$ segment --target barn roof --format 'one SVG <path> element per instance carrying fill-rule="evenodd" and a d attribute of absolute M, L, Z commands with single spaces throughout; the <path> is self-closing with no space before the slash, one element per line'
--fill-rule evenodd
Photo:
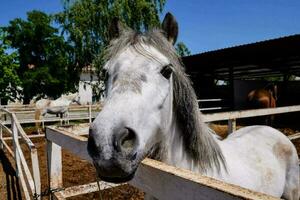
<path fill-rule="evenodd" d="M 230 67 L 233 72 L 233 78 L 238 79 L 243 79 L 259 77 L 274 76 L 280 76 L 284 74 L 291 74 L 300 76 L 300 34 L 299 34 L 289 36 L 253 43 L 237 46 L 202 53 L 184 57 L 182 59 L 186 67 L 189 74 L 194 75 L 214 76 L 215 78 L 228 79 L 230 75 Z"/>

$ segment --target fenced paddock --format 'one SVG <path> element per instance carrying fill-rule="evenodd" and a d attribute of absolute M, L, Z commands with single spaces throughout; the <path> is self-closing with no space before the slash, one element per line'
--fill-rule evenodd
<path fill-rule="evenodd" d="M 222 102 L 224 105 L 225 99 L 217 98 L 214 99 L 199 99 L 197 100 L 198 104 L 201 104 L 200 109 L 198 110 L 203 111 L 220 111 L 225 110 L 230 108 L 227 106 L 222 105 Z M 209 103 L 208 105 L 206 104 Z M 204 103 L 204 107 L 203 105 Z"/>
<path fill-rule="evenodd" d="M 16 165 L 15 169 L 16 171 L 16 175 L 19 179 L 24 193 L 25 199 L 28 200 L 32 197 L 36 199 L 41 199 L 36 195 L 41 193 L 41 186 L 39 165 L 38 158 L 38 154 L 37 150 L 35 146 L 26 134 L 22 128 L 15 114 L 5 109 L 1 109 L 1 112 L 5 114 L 10 122 L 10 127 L 9 127 L 2 123 L 0 125 L 0 149 L 6 148 L 9 153 L 14 160 Z M 32 163 L 31 170 L 24 156 L 24 154 L 21 148 L 19 140 L 22 140 L 26 145 L 30 152 L 31 162 Z M 13 148 L 12 150 L 6 142 L 7 139 L 12 139 L 13 143 Z M 3 130 L 12 137 L 7 138 L 3 138 Z"/>
<path fill-rule="evenodd" d="M 161 199 L 276 199 L 276 198 L 219 181 L 185 170 L 176 168 L 157 161 L 145 159 L 140 166 L 135 177 L 129 184 L 134 186 Z M 57 199 L 63 199 L 74 196 L 91 192 L 96 192 L 98 189 L 96 182 L 88 184 L 69 187 L 62 190 L 63 186 L 62 171 L 62 158 L 61 153 L 62 149 L 66 149 L 75 155 L 90 162 L 91 161 L 86 151 L 88 127 L 88 123 L 71 126 L 52 126 L 46 128 L 46 133 L 48 157 L 48 166 L 50 182 L 50 190 L 53 191 L 53 196 Z M 10 139 L 13 139 L 14 148 L 10 149 L 6 142 L 9 138 L 8 137 L 2 138 L 2 133 L 0 139 L 1 147 L 6 148 L 11 155 L 15 158 L 17 171 L 26 199 L 32 199 L 35 193 L 39 199 L 40 189 L 39 164 L 37 160 L 37 153 L 35 146 L 24 132 L 15 114 L 3 108 L 0 112 L 5 113 L 10 124 L 4 124 L 1 122 L 1 130 L 10 131 Z M 235 129 L 235 123 L 236 119 L 242 118 L 294 112 L 300 111 L 300 106 L 288 106 L 290 107 L 229 112 L 210 114 L 203 115 L 204 121 L 208 122 L 228 120 L 228 123 L 231 128 L 229 132 Z M 19 144 L 19 140 L 25 141 L 31 153 L 31 159 L 36 161 L 32 161 L 32 170 L 29 169 Z M 118 186 L 111 184 L 101 182 L 101 188 L 112 188 Z M 300 132 L 288 137 L 292 140 L 300 139 Z M 33 171 L 31 174 L 27 172 Z"/>
<path fill-rule="evenodd" d="M 275 200 L 277 198 L 229 184 L 186 170 L 177 168 L 151 159 L 145 159 L 141 164 L 133 180 L 128 183 L 129 184 L 151 194 L 157 198 L 162 200 L 177 199 L 203 200 L 212 199 L 218 200 L 221 199 L 253 199 L 257 200 L 262 199 Z M 87 132 L 84 134 L 76 135 L 75 127 L 73 132 L 66 131 L 63 127 L 46 127 L 46 132 L 48 156 L 48 165 L 50 181 L 50 188 L 55 189 L 63 188 L 62 165 L 62 161 L 61 152 L 63 148 L 73 153 L 81 158 L 92 162 L 87 152 Z M 93 183 L 82 186 L 75 186 L 71 188 L 65 188 L 64 190 L 53 193 L 53 197 L 60 200 L 76 195 L 84 194 L 88 192 L 96 192 L 98 189 L 96 183 Z M 107 183 L 100 181 L 101 188 L 107 186 Z M 108 187 L 114 187 L 117 185 L 111 185 Z M 82 132 L 79 128 L 78 132 Z M 72 195 L 71 191 L 75 191 Z"/>
<path fill-rule="evenodd" d="M 277 199 L 277 198 L 264 194 L 246 189 L 230 184 L 226 183 L 191 172 L 187 170 L 181 169 L 156 161 L 149 159 L 145 159 L 141 164 L 133 180 L 128 183 L 160 199 L 209 199 Z M 62 175 L 62 170 L 61 149 L 64 148 L 83 159 L 87 160 L 91 162 L 91 160 L 87 153 L 87 134 L 74 128 L 72 132 L 61 127 L 53 127 L 47 127 L 46 132 L 47 143 L 50 184 L 51 188 L 63 188 Z M 294 112 L 300 111 L 300 106 L 290 106 L 288 107 L 230 112 L 213 114 L 206 114 L 203 119 L 207 122 L 229 120 L 230 132 L 235 129 L 235 123 L 236 119 L 243 118 L 276 114 Z M 97 191 L 96 182 L 82 186 L 76 186 L 64 191 L 55 192 L 53 195 L 56 199 L 64 199 L 71 196 Z M 300 134 L 296 133 L 288 138 L 292 139 L 300 139 Z M 72 195 L 70 191 L 78 191 Z M 100 185 L 105 186 L 106 183 L 102 182 Z M 76 132 L 81 132 L 81 134 L 76 134 Z"/>
<path fill-rule="evenodd" d="M 71 105 L 68 109 L 69 115 L 63 118 L 61 118 L 57 116 L 52 114 L 48 114 L 44 117 L 39 120 L 35 120 L 35 106 L 31 105 L 8 106 L 1 106 L 2 109 L 5 109 L 15 114 L 17 117 L 20 124 L 33 124 L 36 122 L 41 122 L 43 129 L 46 122 L 47 123 L 60 122 L 60 124 L 63 124 L 63 122 L 75 121 L 80 120 L 89 120 L 90 123 L 94 117 L 95 118 L 97 114 L 101 109 L 101 104 L 94 104 L 92 105 Z M 10 124 L 10 120 L 6 120 L 6 113 L 2 111 L 1 115 L 1 119 L 3 124 Z"/>
<path fill-rule="evenodd" d="M 73 105 L 69 107 L 69 111 L 71 114 L 66 118 L 61 119 L 61 118 L 49 115 L 41 120 L 35 120 L 34 116 L 35 112 L 35 107 L 31 105 L 22 105 L 18 106 L 1 106 L 0 111 L 0 149 L 6 149 L 15 163 L 16 176 L 20 181 L 25 200 L 34 199 L 41 199 L 41 186 L 40 169 L 39 165 L 37 148 L 31 140 L 30 138 L 43 137 L 45 135 L 27 135 L 20 124 L 33 124 L 38 121 L 42 123 L 43 127 L 46 122 L 47 123 L 59 122 L 63 125 L 63 121 L 80 120 L 86 120 L 91 122 L 101 108 L 101 105 L 87 105 L 83 106 Z M 20 144 L 22 141 L 30 152 L 31 167 L 26 160 Z M 12 140 L 12 148 L 7 142 Z"/>
<path fill-rule="evenodd" d="M 271 115 L 283 114 L 285 113 L 300 112 L 300 105 L 296 105 L 294 106 L 290 106 L 273 108 L 259 109 L 249 110 L 239 111 L 225 112 L 209 114 L 204 115 L 204 122 L 226 121 L 228 121 L 228 132 L 229 134 L 236 130 L 236 119 L 255 117 Z M 296 136 L 289 136 L 295 139 L 299 138 L 299 137 L 295 135 Z"/>

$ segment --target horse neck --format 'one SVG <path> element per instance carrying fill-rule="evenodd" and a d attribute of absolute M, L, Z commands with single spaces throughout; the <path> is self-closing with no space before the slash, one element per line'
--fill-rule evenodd
<path fill-rule="evenodd" d="M 207 155 L 202 161 L 202 158 L 192 158 L 190 154 L 186 150 L 182 135 L 184 134 L 184 130 L 180 127 L 178 122 L 176 118 L 176 115 L 173 111 L 173 99 L 172 95 L 168 98 L 169 104 L 169 109 L 168 114 L 164 119 L 164 124 L 166 124 L 164 136 L 165 136 L 164 140 L 160 146 L 159 145 L 160 151 L 157 158 L 164 162 L 171 165 L 197 172 L 204 173 L 210 175 L 218 174 L 222 166 L 226 169 L 225 162 L 221 151 L 219 146 L 217 137 L 213 132 L 201 119 L 200 112 L 199 113 L 199 134 L 204 134 L 206 138 L 205 137 L 205 142 L 208 147 L 201 149 L 201 145 L 205 145 L 199 142 L 199 151 L 207 151 L 213 154 L 212 155 L 213 159 L 208 159 Z M 201 152 L 200 156 L 206 154 L 206 152 Z M 210 162 L 208 163 L 204 162 Z"/>
<path fill-rule="evenodd" d="M 186 169 L 211 176 L 217 177 L 221 171 L 220 168 L 226 169 L 225 163 L 223 159 L 224 159 L 222 154 L 216 159 L 219 159 L 220 165 L 219 167 L 214 166 L 214 164 L 210 164 L 215 167 L 207 167 L 206 162 L 211 162 L 211 160 L 201 159 L 193 159 L 190 155 L 186 150 L 182 135 L 185 132 L 178 125 L 174 117 L 172 121 L 171 126 L 169 130 L 169 136 L 164 139 L 166 139 L 165 144 L 168 144 L 164 148 L 165 153 L 161 160 L 166 163 L 174 166 Z M 200 133 L 203 134 L 207 134 L 208 137 L 210 137 L 210 147 L 216 150 L 216 151 L 220 149 L 219 142 L 216 135 L 212 134 L 213 131 L 208 128 L 206 124 L 203 123 L 202 131 L 207 131 L 207 133 Z M 198 144 L 201 145 L 203 144 Z"/>
<path fill-rule="evenodd" d="M 55 106 L 69 106 L 71 104 L 72 100 L 64 98 L 58 98 L 57 100 L 53 101 L 53 104 L 55 104 Z"/>

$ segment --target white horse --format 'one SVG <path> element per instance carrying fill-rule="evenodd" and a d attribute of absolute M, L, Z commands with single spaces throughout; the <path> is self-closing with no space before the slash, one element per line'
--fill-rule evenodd
<path fill-rule="evenodd" d="M 36 107 L 35 112 L 35 120 L 40 120 L 41 115 L 42 116 L 45 116 L 47 113 L 52 114 L 60 115 L 61 118 L 63 118 L 63 116 L 67 117 L 68 115 L 68 108 L 71 103 L 74 102 L 78 104 L 80 104 L 80 97 L 78 93 L 73 93 L 75 94 L 71 94 L 63 95 L 59 98 L 55 100 L 45 99 L 41 99 L 36 102 L 35 107 Z M 40 122 L 36 122 L 36 127 L 38 131 L 39 133 L 40 131 Z"/>
<path fill-rule="evenodd" d="M 223 140 L 219 140 L 215 134 L 202 120 L 198 107 L 195 94 L 172 45 L 176 40 L 178 28 L 176 20 L 171 14 L 167 14 L 162 25 L 164 31 L 154 30 L 141 34 L 128 29 L 123 30 L 117 22 L 113 29 L 118 31 L 113 35 L 120 36 L 113 40 L 107 51 L 107 62 L 105 66 L 108 72 L 107 97 L 102 110 L 91 125 L 88 143 L 88 151 L 98 172 L 99 177 L 104 181 L 117 182 L 123 182 L 132 179 L 139 164 L 146 156 L 150 156 L 169 164 L 194 171 L 233 184 L 277 197 L 282 197 L 289 200 L 298 200 L 300 195 L 299 171 L 297 151 L 288 138 L 280 132 L 270 127 L 264 126 L 250 126 L 234 132 Z"/>

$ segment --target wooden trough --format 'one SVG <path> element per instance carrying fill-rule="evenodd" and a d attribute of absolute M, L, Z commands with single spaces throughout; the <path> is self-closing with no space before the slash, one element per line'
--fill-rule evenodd
<path fill-rule="evenodd" d="M 274 197 L 264 194 L 246 189 L 195 173 L 187 170 L 181 169 L 150 159 L 144 159 L 140 165 L 133 180 L 127 183 L 139 189 L 150 194 L 161 200 L 177 199 L 202 200 L 213 199 L 217 200 L 222 199 L 247 199 L 264 200 L 279 199 Z M 53 192 L 53 197 L 59 200 L 74 196 L 91 192 L 96 192 L 98 189 L 96 183 L 66 188 L 63 190 L 59 190 L 63 188 L 62 169 L 62 147 L 81 158 L 92 162 L 87 152 L 87 146 L 88 124 L 82 124 L 66 127 L 51 126 L 46 128 L 47 147 L 48 159 L 48 165 L 50 181 L 50 189 L 58 192 Z M 112 187 L 116 186 L 101 181 L 101 187 Z"/>

